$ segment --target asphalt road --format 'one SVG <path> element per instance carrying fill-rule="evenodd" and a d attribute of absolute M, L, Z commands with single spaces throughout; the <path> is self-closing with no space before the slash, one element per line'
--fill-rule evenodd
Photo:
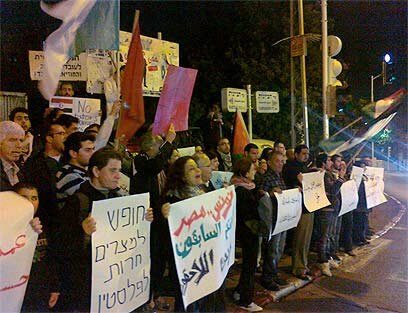
<path fill-rule="evenodd" d="M 264 312 L 402 312 L 408 312 L 408 221 L 407 214 L 404 214 L 398 223 L 380 238 L 372 240 L 371 244 L 357 250 L 357 257 L 349 257 L 345 258 L 341 267 L 333 272 L 333 277 L 320 277 L 313 282 L 277 303 L 271 303 L 264 307 Z M 408 202 L 408 173 L 387 173 L 385 179 L 386 192 L 398 199 L 406 206 Z M 383 228 L 392 217 L 396 215 L 400 206 L 390 198 L 388 202 L 388 210 L 374 212 L 373 216 L 375 220 L 373 224 L 378 228 Z"/>

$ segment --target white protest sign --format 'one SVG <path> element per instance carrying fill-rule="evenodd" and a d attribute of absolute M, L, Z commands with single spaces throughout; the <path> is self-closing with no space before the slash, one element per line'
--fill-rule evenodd
<path fill-rule="evenodd" d="M 217 189 L 224 187 L 224 183 L 225 183 L 229 184 L 230 180 L 233 175 L 233 173 L 232 172 L 218 171 L 212 171 L 211 179 L 210 180 L 216 190 Z"/>
<path fill-rule="evenodd" d="M 86 53 L 81 53 L 80 55 L 69 59 L 67 63 L 63 67 L 59 79 L 65 81 L 87 81 Z M 29 62 L 30 76 L 31 80 L 42 80 L 44 67 L 44 51 L 29 51 Z"/>
<path fill-rule="evenodd" d="M 327 197 L 325 192 L 324 181 L 324 172 L 313 172 L 311 173 L 306 173 L 302 174 L 303 176 L 302 186 L 304 199 L 304 203 L 306 208 L 310 213 L 330 205 L 330 202 Z"/>
<path fill-rule="evenodd" d="M 275 235 L 292 228 L 296 227 L 301 217 L 302 211 L 302 196 L 298 188 L 293 189 L 285 190 L 280 194 L 275 192 L 274 194 L 277 200 L 277 219 L 275 227 L 273 231 L 272 235 Z"/>
<path fill-rule="evenodd" d="M 144 61 L 145 61 L 145 72 L 143 86 L 143 92 L 144 96 L 151 96 L 158 97 L 160 96 L 167 70 L 168 65 L 172 65 L 179 66 L 179 44 L 177 43 L 167 41 L 141 35 L 140 37 L 142 45 Z M 120 61 L 121 65 L 125 65 L 127 62 L 127 56 L 132 36 L 132 33 L 128 32 L 120 31 Z"/>
<path fill-rule="evenodd" d="M 177 149 L 179 153 L 180 157 L 187 156 L 191 156 L 195 154 L 195 148 L 193 145 L 192 147 L 180 148 Z"/>
<path fill-rule="evenodd" d="M 172 204 L 170 210 L 170 214 L 168 219 L 173 249 L 181 291 L 185 308 L 193 302 L 219 289 L 225 279 L 229 269 L 235 259 L 235 236 L 236 214 L 236 198 L 234 185 L 227 188 L 223 188 L 209 193 Z"/>
<path fill-rule="evenodd" d="M 92 235 L 92 280 L 91 303 L 91 312 L 131 312 L 149 300 L 150 278 L 150 222 L 145 220 L 145 214 L 149 206 L 149 193 L 144 194 L 121 197 L 93 202 L 92 213 L 97 225 L 97 230 Z"/>
<path fill-rule="evenodd" d="M 364 185 L 365 187 L 366 196 L 367 204 L 367 208 L 371 208 L 376 206 L 387 201 L 387 200 L 384 194 L 384 168 L 369 167 L 365 167 L 365 175 L 367 176 L 367 180 Z"/>
<path fill-rule="evenodd" d="M 88 50 L 87 57 L 87 68 L 88 72 L 86 88 L 87 92 L 92 94 L 95 93 L 100 94 L 104 92 L 104 81 L 111 76 L 115 71 L 112 59 L 109 55 L 109 53 L 113 53 L 112 51 L 97 49 Z"/>
<path fill-rule="evenodd" d="M 33 218 L 34 210 L 32 204 L 26 199 L 11 191 L 0 192 L 0 227 L 1 231 L 0 242 L 0 312 L 20 312 L 29 278 L 34 253 L 38 236 L 32 229 L 28 222 Z"/>
<path fill-rule="evenodd" d="M 87 98 L 67 97 L 52 97 L 49 102 L 49 106 L 54 108 L 58 108 L 63 109 L 64 113 L 72 115 L 78 118 L 79 122 L 78 127 L 80 131 L 84 131 L 86 127 L 94 123 L 101 124 L 101 117 L 100 100 L 98 99 Z"/>
<path fill-rule="evenodd" d="M 360 167 L 354 166 L 353 165 L 350 177 L 350 179 L 352 179 L 356 182 L 357 188 L 358 189 L 361 183 L 364 171 L 364 169 Z"/>
<path fill-rule="evenodd" d="M 351 179 L 342 184 L 341 189 L 340 187 L 341 199 L 341 206 L 340 210 L 339 215 L 340 216 L 353 210 L 357 208 L 358 200 L 358 189 L 356 183 L 353 179 Z"/>

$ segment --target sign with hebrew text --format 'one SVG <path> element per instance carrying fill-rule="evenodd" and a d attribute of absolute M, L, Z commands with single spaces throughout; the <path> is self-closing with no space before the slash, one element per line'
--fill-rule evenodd
<path fill-rule="evenodd" d="M 330 205 L 330 202 L 327 197 L 325 192 L 324 181 L 324 172 L 313 172 L 311 173 L 307 173 L 303 174 L 302 186 L 304 202 L 306 208 L 309 212 L 313 212 L 320 209 Z"/>
<path fill-rule="evenodd" d="M 149 193 L 141 194 L 98 201 L 94 201 L 91 215 L 95 218 L 97 230 L 92 235 L 92 271 L 91 312 L 131 312 L 148 301 L 150 288 L 150 223 L 144 218 L 149 206 Z"/>
<path fill-rule="evenodd" d="M 175 203 L 171 205 L 168 219 L 173 249 L 180 287 L 185 308 L 195 301 L 219 289 L 226 277 L 230 266 L 234 263 L 235 257 L 236 196 L 234 185 L 211 192 Z"/>

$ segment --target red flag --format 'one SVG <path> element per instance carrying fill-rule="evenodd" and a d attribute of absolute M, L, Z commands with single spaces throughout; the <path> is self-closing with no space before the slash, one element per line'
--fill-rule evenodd
<path fill-rule="evenodd" d="M 170 124 L 173 124 L 176 131 L 188 130 L 188 121 L 189 107 L 197 73 L 196 69 L 185 68 L 169 65 L 164 83 L 164 86 L 160 97 L 156 113 L 153 129 L 153 134 L 159 134 L 167 132 Z"/>
<path fill-rule="evenodd" d="M 145 117 L 143 95 L 143 89 L 142 85 L 145 66 L 140 35 L 140 30 L 139 23 L 137 20 L 133 33 L 128 53 L 128 57 L 121 88 L 122 99 L 124 103 L 121 112 L 119 125 L 116 133 L 116 137 L 119 138 L 124 134 L 126 138 L 129 141 L 139 128 L 145 123 Z"/>
<path fill-rule="evenodd" d="M 233 149 L 232 154 L 243 154 L 245 146 L 249 143 L 250 143 L 249 135 L 244 121 L 242 115 L 240 111 L 237 111 L 235 115 L 234 131 L 233 142 Z"/>

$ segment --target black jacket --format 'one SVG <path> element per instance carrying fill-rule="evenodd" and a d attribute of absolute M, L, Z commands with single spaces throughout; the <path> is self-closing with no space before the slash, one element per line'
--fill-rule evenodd
<path fill-rule="evenodd" d="M 12 186 L 10 183 L 8 176 L 3 167 L 2 161 L 0 159 L 0 191 L 8 191 L 12 190 Z M 24 180 L 24 177 L 21 170 L 20 171 L 16 173 L 18 177 L 20 182 Z"/>

